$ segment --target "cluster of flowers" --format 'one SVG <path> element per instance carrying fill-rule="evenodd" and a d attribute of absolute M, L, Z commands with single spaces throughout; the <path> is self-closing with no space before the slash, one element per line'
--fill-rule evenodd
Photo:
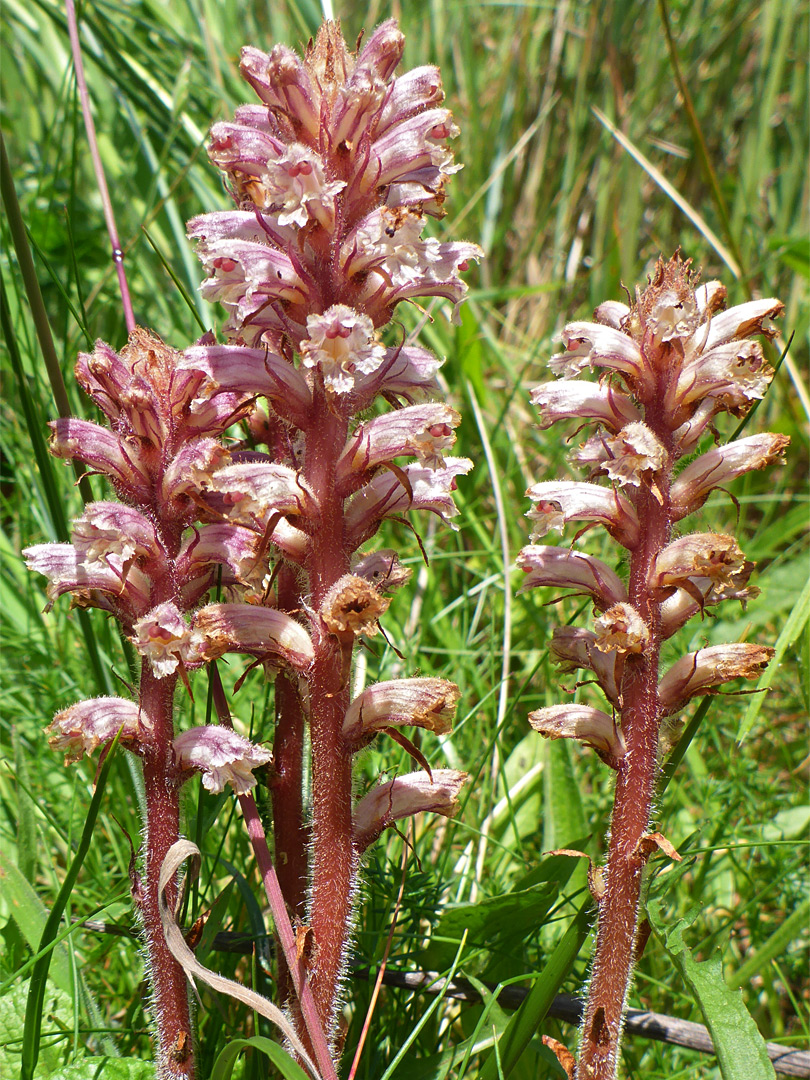
<path fill-rule="evenodd" d="M 66 751 L 68 761 L 106 744 L 120 731 L 120 743 L 144 758 L 148 810 L 165 818 L 167 790 L 174 801 L 168 817 L 180 822 L 175 790 L 199 770 L 209 790 L 249 791 L 257 766 L 273 763 L 282 772 L 292 726 L 299 760 L 305 743 L 303 722 L 310 724 L 313 807 L 301 806 L 301 774 L 297 794 L 273 808 L 283 830 L 286 817 L 297 816 L 299 835 L 311 833 L 310 868 L 305 850 L 294 854 L 308 879 L 312 975 L 321 1021 L 333 1025 L 360 854 L 392 822 L 424 810 L 453 814 L 466 775 L 454 770 L 432 770 L 398 728 L 414 724 L 439 733 L 449 730 L 460 693 L 445 679 L 413 678 L 375 684 L 350 701 L 352 649 L 360 636 L 376 634 L 390 594 L 409 579 L 394 551 L 359 552 L 385 519 L 427 509 L 449 524 L 456 513 L 452 492 L 471 461 L 446 455 L 461 417 L 437 397 L 439 359 L 412 343 L 384 344 L 381 332 L 399 301 L 444 296 L 457 306 L 467 290 L 458 273 L 481 254 L 476 246 L 422 236 L 429 218 L 441 216 L 445 181 L 456 169 L 447 140 L 457 134 L 449 111 L 441 107 L 441 78 L 433 66 L 393 77 L 405 45 L 393 19 L 381 24 L 357 55 L 347 49 L 336 24 L 325 24 L 303 58 L 280 44 L 269 53 L 243 49 L 241 70 L 261 100 L 212 128 L 209 156 L 225 175 L 237 208 L 204 215 L 188 223 L 208 276 L 202 292 L 227 310 L 226 345 L 209 335 L 182 353 L 138 329 L 120 355 L 100 342 L 92 356 L 80 356 L 77 379 L 108 418 L 109 428 L 81 420 L 56 421 L 51 450 L 60 457 L 74 457 L 111 480 L 120 501 L 95 503 L 74 524 L 72 543 L 39 545 L 27 550 L 29 566 L 49 577 L 51 598 L 71 592 L 75 604 L 102 608 L 118 619 L 144 661 L 139 699 L 100 698 L 67 708 L 50 726 L 52 744 Z M 286 734 L 275 757 L 225 727 L 198 727 L 175 734 L 171 697 L 188 672 L 229 652 L 241 652 L 264 664 L 293 693 L 278 694 L 291 716 L 276 718 Z M 351 777 L 352 756 L 380 730 L 389 731 L 425 767 L 377 786 L 355 805 Z M 158 843 L 148 821 L 142 908 L 151 951 L 157 872 L 170 838 Z M 219 437 L 239 420 L 252 438 L 228 450 Z M 186 1020 L 159 1037 L 168 1057 Z M 290 885 L 289 907 L 298 911 L 307 880 Z M 361 421 L 381 398 L 394 408 Z M 215 583 L 224 591 L 225 601 L 204 603 Z M 160 982 L 159 963 L 151 956 L 152 981 Z"/>
<path fill-rule="evenodd" d="M 772 335 L 764 322 L 782 312 L 781 302 L 765 298 L 724 311 L 726 291 L 718 281 L 700 286 L 680 256 L 659 262 L 645 290 L 638 290 L 631 305 L 610 301 L 597 307 L 595 321 L 570 323 L 563 331 L 564 351 L 549 363 L 558 380 L 538 386 L 531 394 L 543 428 L 570 419 L 597 429 L 573 454 L 574 463 L 588 470 L 589 482 L 553 481 L 531 486 L 533 541 L 573 521 L 586 523 L 577 536 L 600 524 L 629 555 L 626 581 L 600 559 L 570 548 L 533 543 L 522 550 L 517 562 L 526 574 L 523 587 L 549 586 L 592 597 L 596 615 L 591 627 L 556 627 L 549 648 L 563 671 L 588 670 L 606 698 L 610 713 L 585 703 L 556 704 L 530 713 L 530 724 L 545 737 L 575 739 L 591 747 L 618 774 L 604 889 L 599 891 L 599 929 L 577 1076 L 613 1077 L 618 1061 L 618 1042 L 632 965 L 642 870 L 656 846 L 673 852 L 661 835 L 649 833 L 658 763 L 676 716 L 691 697 L 712 693 L 732 679 L 757 677 L 774 653 L 756 642 L 703 647 L 680 658 L 659 678 L 660 649 L 689 619 L 730 598 L 745 602 L 755 590 L 747 584 L 753 568 L 731 534 L 680 532 L 682 522 L 703 505 L 709 495 L 742 474 L 779 461 L 789 439 L 779 434 L 757 434 L 710 448 L 679 468 L 679 463 L 692 455 L 720 412 L 743 418 L 774 377 L 753 334 Z M 588 368 L 600 371 L 598 383 L 578 377 Z"/>

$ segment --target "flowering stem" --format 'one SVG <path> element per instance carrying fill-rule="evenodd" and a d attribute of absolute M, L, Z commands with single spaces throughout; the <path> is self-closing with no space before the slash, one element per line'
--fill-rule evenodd
<path fill-rule="evenodd" d="M 308 838 L 303 809 L 303 776 L 305 733 L 305 720 L 298 689 L 293 679 L 280 672 L 275 682 L 276 729 L 273 747 L 274 779 L 272 789 L 274 836 L 278 877 L 285 901 L 290 911 L 303 919 L 305 910 Z M 300 599 L 294 572 L 289 567 L 282 565 L 278 575 L 278 602 L 281 610 L 290 611 L 299 606 Z M 281 978 L 282 988 L 286 980 Z"/>
<path fill-rule="evenodd" d="M 322 1023 L 331 1029 L 338 980 L 345 953 L 356 860 L 352 842 L 351 752 L 342 736 L 342 727 L 350 696 L 351 645 L 344 646 L 322 626 L 316 626 L 313 638 L 315 656 L 310 675 L 310 723 L 312 747 L 312 874 L 310 924 L 316 952 L 315 997 Z M 347 439 L 347 424 L 330 413 L 323 388 L 316 388 L 313 423 L 308 433 L 304 474 L 318 501 L 322 518 L 312 544 L 308 568 L 312 605 L 317 611 L 331 588 L 350 568 L 345 542 L 343 501 L 335 491 L 335 465 Z"/>
<path fill-rule="evenodd" d="M 582 1029 L 583 1034 L 577 1072 L 578 1080 L 612 1080 L 617 1074 L 622 1026 L 635 963 L 642 879 L 649 853 L 641 843 L 649 828 L 656 782 L 661 718 L 658 691 L 661 621 L 660 603 L 651 595 L 648 583 L 657 556 L 670 541 L 671 530 L 669 490 L 672 465 L 661 472 L 657 496 L 644 487 L 632 498 L 642 530 L 638 546 L 631 552 L 628 584 L 629 600 L 649 627 L 650 635 L 645 651 L 627 658 L 621 684 L 621 718 L 627 753 L 618 765 L 603 895 L 600 900 L 596 946 Z M 671 463 L 671 434 L 651 404 L 647 411 L 647 424 L 666 448 Z M 663 399 L 664 385 L 657 396 Z"/>
<path fill-rule="evenodd" d="M 145 724 L 151 728 L 151 736 L 143 745 L 143 767 L 146 807 L 145 877 L 140 905 L 152 991 L 152 1002 L 158 1034 L 157 1075 L 159 1079 L 194 1076 L 193 1045 L 186 976 L 168 949 L 161 924 L 158 900 L 158 881 L 161 867 L 169 849 L 179 836 L 179 784 L 174 767 L 172 744 L 173 732 L 172 704 L 177 678 L 171 675 L 161 679 L 155 677 L 148 662 L 144 662 L 140 687 L 140 705 Z M 167 891 L 169 902 L 173 904 L 178 893 L 175 881 Z"/>

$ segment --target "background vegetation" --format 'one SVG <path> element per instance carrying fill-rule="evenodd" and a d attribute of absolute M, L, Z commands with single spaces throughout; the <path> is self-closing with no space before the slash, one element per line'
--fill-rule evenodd
<path fill-rule="evenodd" d="M 683 872 L 662 863 L 653 885 L 667 926 L 697 907 L 684 939 L 699 960 L 720 953 L 725 980 L 738 987 L 764 1038 L 800 1045 L 808 1033 L 806 850 L 807 834 L 807 582 L 808 96 L 808 8 L 796 0 L 473 2 L 347 3 L 336 5 L 348 40 L 393 13 L 408 36 L 404 68 L 438 62 L 461 133 L 442 235 L 478 241 L 487 250 L 458 329 L 437 308 L 423 340 L 444 356 L 447 394 L 465 414 L 457 449 L 477 462 L 459 492 L 460 530 L 452 535 L 415 520 L 431 560 L 426 570 L 413 536 L 401 529 L 380 539 L 401 549 L 417 573 L 385 617 L 388 639 L 365 654 L 366 679 L 416 673 L 446 675 L 463 688 L 454 736 L 421 744 L 432 763 L 467 769 L 474 777 L 461 815 L 450 825 L 421 821 L 409 847 L 392 831 L 368 861 L 358 918 L 356 961 L 374 967 L 382 956 L 407 855 L 408 871 L 388 965 L 398 971 L 449 970 L 488 982 L 580 989 L 587 971 L 588 941 L 571 967 L 548 964 L 586 894 L 583 862 L 540 854 L 560 846 L 602 851 L 613 779 L 597 760 L 529 732 L 527 711 L 556 701 L 575 680 L 550 666 L 545 646 L 553 624 L 572 619 L 581 605 L 517 592 L 514 556 L 527 539 L 525 487 L 535 480 L 566 475 L 568 446 L 559 431 L 539 432 L 527 400 L 528 387 L 542 380 L 561 324 L 644 280 L 654 258 L 678 249 L 728 286 L 730 303 L 774 294 L 787 304 L 778 345 L 794 344 L 749 430 L 782 431 L 793 439 L 786 467 L 747 479 L 705 506 L 705 528 L 735 532 L 758 567 L 761 595 L 745 613 L 732 607 L 688 630 L 672 650 L 744 638 L 786 645 L 768 695 L 715 698 L 659 804 L 659 827 L 687 858 Z M 44 579 L 25 573 L 19 552 L 26 544 L 59 538 L 82 505 L 69 468 L 35 453 L 55 408 L 4 217 L 2 273 L 7 303 L 2 451 L 2 742 L 0 1074 L 13 1075 L 23 1039 L 19 1018 L 32 954 L 85 822 L 96 764 L 64 768 L 41 734 L 57 709 L 130 678 L 119 640 L 100 611 L 81 621 L 64 599 L 45 615 Z M 249 96 L 236 71 L 240 45 L 303 44 L 321 21 L 315 2 L 238 3 L 234 0 L 98 1 L 81 7 L 82 44 L 97 127 L 138 320 L 181 349 L 221 316 L 198 298 L 199 267 L 184 237 L 185 220 L 228 204 L 204 151 L 206 130 Z M 99 337 L 120 348 L 126 332 L 72 74 L 64 11 L 56 0 L 4 0 L 2 129 L 72 410 L 83 417 L 94 413 L 71 380 L 75 355 Z M 141 963 L 135 942 L 69 925 L 51 965 L 42 1039 L 41 1076 L 136 1075 L 149 1052 Z M 358 1078 L 474 1076 L 508 1017 L 497 1005 L 461 1004 L 389 987 L 380 996 Z M 205 849 L 204 873 L 189 918 L 221 897 L 213 924 L 230 931 L 261 932 L 261 892 L 231 797 L 212 798 L 197 785 L 187 800 L 188 831 Z M 131 925 L 127 867 L 139 830 L 137 769 L 119 753 L 67 916 Z M 637 975 L 633 1004 L 702 1022 L 689 991 L 654 933 Z M 714 1058 L 631 1037 L 625 1049 L 626 1075 L 650 1080 L 720 1076 Z M 253 1018 L 204 991 L 200 1019 L 202 1076 L 227 1040 L 254 1030 Z M 272 691 L 256 674 L 235 697 L 234 712 L 259 740 L 269 737 Z M 346 1055 L 355 1047 L 371 991 L 357 980 L 348 987 Z M 261 961 L 215 952 L 208 961 L 223 971 L 271 988 Z M 558 1075 L 536 1038 L 510 1074 L 519 1080 Z M 367 753 L 367 778 L 407 765 L 390 742 Z M 181 721 L 206 709 L 205 673 L 194 679 L 195 702 L 179 701 Z M 575 1033 L 548 1020 L 542 1029 L 573 1046 Z M 247 1057 L 244 1076 L 267 1075 L 263 1058 Z M 234 660 L 223 675 L 233 683 L 243 666 Z M 409 329 L 421 312 L 399 309 Z"/>

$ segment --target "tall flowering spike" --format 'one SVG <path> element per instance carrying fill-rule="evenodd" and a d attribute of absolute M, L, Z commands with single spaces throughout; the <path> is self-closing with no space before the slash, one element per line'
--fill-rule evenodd
<path fill-rule="evenodd" d="M 178 677 L 190 688 L 188 671 L 203 664 L 210 640 L 194 626 L 190 614 L 214 582 L 234 587 L 253 577 L 260 554 L 255 534 L 221 515 L 219 521 L 198 526 L 204 510 L 202 496 L 231 459 L 218 437 L 250 412 L 253 397 L 238 386 L 218 389 L 207 370 L 139 328 L 119 354 L 103 343 L 77 360 L 76 378 L 104 415 L 108 425 L 63 418 L 52 425 L 51 449 L 57 456 L 79 459 L 109 479 L 120 500 L 91 503 L 73 524 L 71 544 L 37 544 L 24 552 L 30 568 L 49 578 L 49 600 L 70 592 L 76 605 L 99 607 L 116 618 L 142 658 L 138 702 L 108 696 L 78 703 L 58 713 L 48 729 L 51 747 L 66 754 L 66 764 L 106 746 L 114 739 L 142 760 L 146 809 L 143 879 L 134 893 L 143 926 L 157 1032 L 158 1075 L 175 1078 L 194 1075 L 192 1053 L 177 1055 L 177 1047 L 194 1045 L 185 974 L 168 949 L 161 925 L 158 895 L 159 872 L 167 851 L 180 835 L 179 787 L 198 769 L 206 786 L 219 792 L 227 779 L 238 793 L 252 787 L 252 769 L 270 760 L 270 754 L 229 733 L 196 728 L 174 738 L 173 703 Z M 305 408 L 308 389 L 301 380 L 297 407 Z M 308 644 L 307 632 L 298 624 L 298 632 Z"/>
<path fill-rule="evenodd" d="M 747 584 L 752 570 L 733 536 L 717 533 L 673 535 L 673 527 L 701 507 L 709 495 L 748 471 L 763 469 L 780 460 L 789 440 L 780 434 L 757 434 L 706 449 L 682 468 L 681 459 L 694 453 L 707 432 L 718 438 L 715 423 L 724 411 L 741 418 L 765 392 L 773 374 L 754 335 L 772 336 L 767 320 L 783 311 L 777 300 L 757 300 L 725 311 L 725 290 L 717 281 L 700 286 L 688 263 L 678 256 L 658 262 L 645 288 L 637 290 L 632 305 L 609 301 L 597 308 L 593 322 L 575 321 L 563 329 L 564 351 L 551 359 L 550 368 L 561 379 L 537 387 L 530 395 L 545 429 L 562 420 L 576 421 L 590 431 L 572 459 L 587 471 L 589 482 L 547 481 L 529 487 L 534 538 L 577 521 L 602 526 L 629 554 L 626 584 L 599 559 L 563 548 L 529 545 L 517 559 L 526 576 L 524 587 L 551 586 L 592 596 L 596 614 L 589 628 L 562 626 L 554 631 L 550 650 L 566 671 L 582 668 L 593 673 L 614 715 L 587 704 L 553 705 L 530 714 L 530 723 L 543 737 L 576 739 L 595 750 L 617 775 L 604 893 L 599 900 L 598 934 L 576 1074 L 577 1080 L 613 1080 L 617 1073 L 623 1013 L 631 977 L 643 871 L 652 847 L 647 841 L 658 769 L 659 746 L 666 747 L 665 721 L 695 695 L 715 693 L 729 681 L 756 678 L 774 654 L 767 646 L 734 643 L 701 649 L 677 660 L 659 681 L 660 646 L 690 618 L 727 599 L 748 600 L 756 591 Z M 581 377 L 590 369 L 598 373 L 598 382 Z"/>
<path fill-rule="evenodd" d="M 481 254 L 475 244 L 446 242 L 424 235 L 428 216 L 441 214 L 445 183 L 456 168 L 448 142 L 457 132 L 449 110 L 442 108 L 441 78 L 436 68 L 422 68 L 398 78 L 393 76 L 405 42 L 393 19 L 380 25 L 357 55 L 348 50 L 335 23 L 325 23 L 302 59 L 280 44 L 266 54 L 254 48 L 243 49 L 241 71 L 264 104 L 240 107 L 233 121 L 212 128 L 208 154 L 228 179 L 238 210 L 195 218 L 188 227 L 209 276 L 202 288 L 207 298 L 221 302 L 228 312 L 227 334 L 253 347 L 263 341 L 275 351 L 286 341 L 301 353 L 305 366 L 317 370 L 335 395 L 348 394 L 358 377 L 370 374 L 382 364 L 384 352 L 373 331 L 389 321 L 394 306 L 403 299 L 439 295 L 459 304 L 467 290 L 458 273 Z"/>
<path fill-rule="evenodd" d="M 405 39 L 392 19 L 374 30 L 358 53 L 349 50 L 336 23 L 326 22 L 302 57 L 280 43 L 267 52 L 243 49 L 241 71 L 259 99 L 211 129 L 209 152 L 234 197 L 234 209 L 192 219 L 188 230 L 208 274 L 201 292 L 227 309 L 226 345 L 201 345 L 187 352 L 182 367 L 208 377 L 211 402 L 221 394 L 265 398 L 250 418 L 251 445 L 207 478 L 197 500 L 211 529 L 227 523 L 250 532 L 267 555 L 263 566 L 245 559 L 229 585 L 231 603 L 203 606 L 191 623 L 206 659 L 241 650 L 261 660 L 276 677 L 274 821 L 276 848 L 286 856 L 278 871 L 287 902 L 311 926 L 316 960 L 311 976 L 320 1018 L 334 1034 L 338 986 L 345 966 L 359 854 L 389 821 L 420 808 L 449 814 L 459 782 L 455 775 L 429 792 L 404 782 L 376 789 L 376 801 L 390 797 L 401 809 L 353 816 L 352 756 L 381 728 L 426 763 L 398 728 L 411 723 L 444 734 L 456 705 L 456 688 L 443 680 L 414 679 L 378 684 L 350 703 L 352 655 L 360 640 L 381 633 L 390 593 L 409 578 L 392 551 L 363 556 L 360 549 L 385 520 L 428 509 L 448 525 L 458 513 L 452 493 L 472 462 L 448 456 L 461 416 L 437 396 L 439 359 L 397 334 L 385 341 L 384 329 L 400 301 L 443 296 L 456 308 L 467 292 L 459 274 L 482 253 L 475 244 L 440 240 L 430 234 L 430 218 L 442 216 L 446 182 L 456 170 L 449 142 L 458 132 L 446 107 L 438 71 L 430 66 L 396 77 Z M 638 418 L 631 405 L 617 397 L 596 407 L 630 423 Z M 631 532 L 634 522 L 618 503 L 602 510 Z M 304 807 L 304 786 L 311 789 L 312 808 Z M 311 770 L 304 770 L 306 745 L 311 746 Z M 381 412 L 378 398 L 393 407 Z"/>

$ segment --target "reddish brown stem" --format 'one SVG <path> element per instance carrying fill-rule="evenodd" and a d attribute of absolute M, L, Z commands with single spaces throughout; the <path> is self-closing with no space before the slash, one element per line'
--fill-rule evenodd
<path fill-rule="evenodd" d="M 146 662 L 141 676 L 140 701 L 144 723 L 151 727 L 150 737 L 144 740 L 143 765 L 146 807 L 145 870 L 140 908 L 146 946 L 153 1009 L 157 1031 L 157 1075 L 160 1080 L 195 1076 L 192 1031 L 185 974 L 168 949 L 162 929 L 158 903 L 158 880 L 162 863 L 170 847 L 179 838 L 179 786 L 174 768 L 172 747 L 173 731 L 172 705 L 177 676 L 156 679 Z M 173 905 L 177 895 L 176 881 L 166 890 L 169 903 Z"/>
<path fill-rule="evenodd" d="M 641 842 L 649 827 L 656 784 L 660 719 L 658 680 L 660 645 L 660 606 L 650 594 L 647 581 L 655 557 L 669 541 L 671 530 L 667 484 L 660 503 L 649 491 L 643 490 L 635 500 L 639 520 L 644 524 L 641 539 L 630 560 L 629 589 L 630 602 L 641 613 L 651 631 L 651 640 L 641 655 L 628 657 L 621 685 L 622 701 L 621 724 L 628 752 L 618 767 L 605 878 L 605 891 L 599 902 L 597 937 L 590 985 L 583 1020 L 581 1045 L 576 1074 L 577 1080 L 612 1080 L 617 1074 L 623 1020 L 635 962 L 642 879 L 647 857 Z M 669 441 L 667 430 L 660 432 L 665 442 Z"/>
<path fill-rule="evenodd" d="M 352 841 L 351 754 L 342 736 L 342 725 L 349 702 L 351 649 L 342 647 L 315 615 L 313 630 L 315 656 L 309 678 L 312 761 L 312 865 L 309 921 L 313 937 L 313 989 L 319 1015 L 328 1032 L 333 1032 L 336 996 L 346 949 L 356 864 Z M 328 411 L 325 393 L 316 391 L 313 421 L 308 434 L 304 475 L 315 494 L 320 510 L 320 524 L 313 537 L 308 568 L 311 606 L 317 613 L 331 587 L 349 570 L 349 556 L 345 544 L 343 501 L 335 491 L 335 465 L 347 438 L 347 424 Z"/>

